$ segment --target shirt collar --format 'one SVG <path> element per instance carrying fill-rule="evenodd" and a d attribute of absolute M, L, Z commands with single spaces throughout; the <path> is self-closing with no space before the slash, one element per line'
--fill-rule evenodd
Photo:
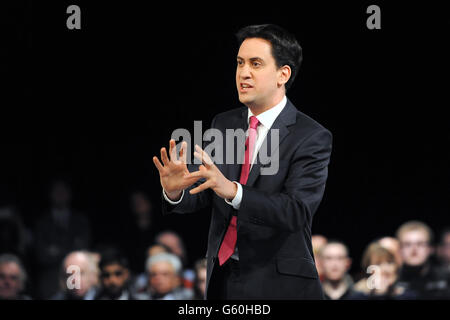
<path fill-rule="evenodd" d="M 259 121 L 265 128 L 270 129 L 272 125 L 278 116 L 284 108 L 286 105 L 287 101 L 287 97 L 285 95 L 282 100 L 278 104 L 266 111 L 262 113 L 255 117 L 259 120 Z M 254 115 L 253 114 L 249 108 L 248 111 L 248 124 L 250 120 L 250 117 Z"/>

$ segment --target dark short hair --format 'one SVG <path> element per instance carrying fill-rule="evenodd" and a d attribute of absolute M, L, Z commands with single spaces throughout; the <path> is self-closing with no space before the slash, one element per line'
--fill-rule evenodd
<path fill-rule="evenodd" d="M 295 36 L 279 26 L 271 24 L 265 24 L 261 25 L 255 25 L 247 26 L 239 30 L 236 34 L 237 39 L 240 46 L 245 39 L 252 38 L 259 38 L 264 39 L 270 42 L 272 47 L 272 53 L 278 68 L 287 65 L 291 68 L 291 77 L 285 85 L 286 90 L 290 88 L 299 70 L 302 60 L 302 49 L 295 37 Z"/>
<path fill-rule="evenodd" d="M 115 264 L 119 265 L 124 268 L 127 269 L 129 268 L 129 264 L 127 259 L 120 250 L 113 248 L 108 248 L 108 249 L 102 252 L 101 254 L 101 258 L 99 263 L 99 267 L 102 271 L 104 267 Z"/>

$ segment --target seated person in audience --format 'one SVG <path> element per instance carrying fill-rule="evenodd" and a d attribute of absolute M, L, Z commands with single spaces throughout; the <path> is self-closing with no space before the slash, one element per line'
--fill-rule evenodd
<path fill-rule="evenodd" d="M 147 297 L 135 295 L 132 293 L 129 287 L 130 271 L 128 262 L 126 258 L 116 250 L 110 250 L 102 253 L 99 265 L 101 278 L 101 287 L 95 299 L 98 300 L 135 300 L 146 299 Z"/>
<path fill-rule="evenodd" d="M 352 263 L 347 247 L 344 243 L 337 241 L 331 241 L 324 245 L 319 254 L 323 272 L 323 279 L 322 284 L 324 292 L 325 298 L 329 300 L 342 300 L 349 299 L 353 291 L 353 280 L 348 272 Z"/>
<path fill-rule="evenodd" d="M 402 261 L 400 249 L 400 244 L 399 240 L 393 237 L 389 237 L 387 236 L 381 238 L 377 241 L 380 246 L 386 249 L 391 253 L 394 255 L 398 267 L 401 267 L 403 262 Z"/>
<path fill-rule="evenodd" d="M 149 258 L 147 262 L 148 280 L 148 289 L 147 291 L 152 299 L 159 300 L 191 300 L 193 297 L 193 290 L 185 288 L 181 285 L 181 281 L 182 265 L 180 260 L 176 255 L 168 253 L 161 253 Z"/>
<path fill-rule="evenodd" d="M 135 277 L 135 278 L 132 282 L 132 288 L 133 292 L 138 293 L 145 293 L 147 289 L 148 285 L 148 272 L 146 271 L 142 273 L 141 273 Z M 146 250 L 146 254 L 145 261 L 146 261 L 151 257 L 160 253 L 172 253 L 170 248 L 167 246 L 163 244 L 156 243 L 152 245 Z"/>
<path fill-rule="evenodd" d="M 2 254 L 0 257 L 0 300 L 30 300 L 31 298 L 27 295 L 24 294 L 25 285 L 27 276 L 24 268 L 20 260 L 17 256 L 9 254 Z"/>
<path fill-rule="evenodd" d="M 96 293 L 99 280 L 98 279 L 98 257 L 93 253 L 86 251 L 75 251 L 68 254 L 63 261 L 60 272 L 60 291 L 53 296 L 51 300 L 93 300 Z M 79 279 L 77 274 L 76 269 L 79 271 Z"/>
<path fill-rule="evenodd" d="M 195 295 L 194 299 L 199 300 L 204 300 L 205 298 L 206 287 L 207 267 L 207 261 L 204 257 L 203 259 L 198 260 L 195 265 L 195 278 L 194 291 Z"/>
<path fill-rule="evenodd" d="M 450 291 L 449 280 L 442 276 L 437 269 L 432 263 L 431 257 L 433 253 L 433 233 L 429 226 L 422 222 L 418 221 L 409 221 L 400 226 L 397 232 L 397 238 L 400 242 L 403 265 L 400 271 L 400 275 L 398 284 L 408 290 L 415 292 L 419 299 L 450 299 Z"/>
<path fill-rule="evenodd" d="M 389 250 L 380 245 L 379 241 L 375 241 L 368 245 L 364 252 L 361 265 L 362 265 L 363 273 L 368 274 L 354 285 L 354 292 L 351 298 L 354 299 L 380 300 L 403 299 L 414 299 L 416 296 L 411 292 L 406 291 L 405 288 L 397 286 L 398 275 L 400 267 L 396 258 Z"/>
<path fill-rule="evenodd" d="M 183 271 L 182 278 L 183 286 L 188 289 L 193 288 L 195 275 L 194 270 L 187 268 L 188 261 L 187 254 L 184 242 L 180 235 L 173 231 L 169 230 L 166 230 L 159 233 L 155 238 L 155 242 L 166 246 L 170 248 L 170 252 L 178 256 L 182 263 L 182 267 Z"/>

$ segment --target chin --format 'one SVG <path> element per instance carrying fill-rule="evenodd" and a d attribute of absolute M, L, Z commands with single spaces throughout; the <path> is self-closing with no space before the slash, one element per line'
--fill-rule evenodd
<path fill-rule="evenodd" d="M 254 101 L 251 97 L 245 96 L 240 95 L 239 98 L 239 99 L 241 103 L 246 105 L 250 104 Z"/>

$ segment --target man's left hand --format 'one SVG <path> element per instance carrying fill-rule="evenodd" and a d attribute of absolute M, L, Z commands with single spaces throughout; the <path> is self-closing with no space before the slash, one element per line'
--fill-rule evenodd
<path fill-rule="evenodd" d="M 195 149 L 194 156 L 201 161 L 203 164 L 199 166 L 199 170 L 195 172 L 189 173 L 187 178 L 204 178 L 207 180 L 205 182 L 194 189 L 190 190 L 190 194 L 196 194 L 210 188 L 220 197 L 231 201 L 236 196 L 237 190 L 237 185 L 231 181 L 226 178 L 213 162 L 207 153 L 203 150 L 196 144 Z"/>

